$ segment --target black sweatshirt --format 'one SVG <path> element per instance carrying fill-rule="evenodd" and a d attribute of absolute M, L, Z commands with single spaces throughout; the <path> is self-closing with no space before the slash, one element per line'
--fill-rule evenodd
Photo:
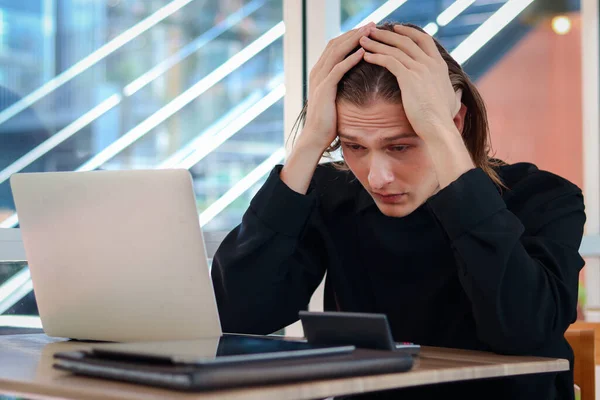
<path fill-rule="evenodd" d="M 306 309 L 312 294 L 327 271 L 324 310 L 386 313 L 396 341 L 410 341 L 424 345 L 483 350 L 504 354 L 558 357 L 573 360 L 573 353 L 563 336 L 567 328 L 576 318 L 579 273 L 584 263 L 578 252 L 585 220 L 583 197 L 578 186 L 526 162 L 497 168 L 507 189 L 499 189 L 481 169 L 470 170 L 405 218 L 391 218 L 381 213 L 368 193 L 350 172 L 323 165 L 317 166 L 307 196 L 295 192 L 279 179 L 281 166 L 276 167 L 252 201 L 240 225 L 231 232 L 221 245 L 213 261 L 212 274 L 223 331 L 266 335 L 298 320 L 298 310 Z M 455 391 L 459 398 L 546 399 L 573 399 L 573 371 L 556 374 L 543 374 L 421 387 L 393 392 L 392 398 L 402 394 L 408 398 L 446 397 Z"/>

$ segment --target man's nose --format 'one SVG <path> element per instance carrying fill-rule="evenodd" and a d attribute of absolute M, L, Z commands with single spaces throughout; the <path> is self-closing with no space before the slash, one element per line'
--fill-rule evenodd
<path fill-rule="evenodd" d="M 394 181 L 394 176 L 391 167 L 387 161 L 381 157 L 372 157 L 371 162 L 368 178 L 369 184 L 372 189 L 376 190 L 380 190 L 389 184 Z"/>

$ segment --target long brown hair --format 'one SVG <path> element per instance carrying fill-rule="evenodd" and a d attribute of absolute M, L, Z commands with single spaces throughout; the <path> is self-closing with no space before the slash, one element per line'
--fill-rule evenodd
<path fill-rule="evenodd" d="M 480 94 L 475 86 L 461 67 L 438 41 L 434 39 L 436 45 L 448 67 L 450 80 L 455 90 L 462 90 L 462 102 L 467 108 L 462 135 L 465 144 L 476 167 L 481 168 L 498 187 L 505 187 L 494 168 L 504 163 L 494 159 L 491 154 L 491 145 L 486 107 Z M 365 106 L 375 98 L 395 103 L 401 103 L 401 92 L 396 77 L 385 68 L 362 60 L 343 76 L 338 85 L 336 101 L 346 101 L 358 106 Z M 299 128 L 305 122 L 307 107 L 306 103 L 293 128 L 295 139 Z M 324 156 L 329 156 L 340 147 L 340 142 L 338 137 L 325 152 Z M 399 23 L 388 22 L 377 26 L 377 28 L 392 31 L 394 26 Z M 403 22 L 402 25 L 411 27 L 424 32 L 419 26 Z M 348 168 L 344 161 L 336 164 L 339 168 Z M 358 47 L 348 54 L 354 54 Z"/>

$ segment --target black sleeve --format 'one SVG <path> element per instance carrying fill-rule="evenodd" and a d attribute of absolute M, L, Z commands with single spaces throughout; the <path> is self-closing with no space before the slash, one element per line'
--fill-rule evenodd
<path fill-rule="evenodd" d="M 289 188 L 279 177 L 281 165 L 273 170 L 265 183 L 253 199 L 240 224 L 225 239 L 214 256 L 211 273 L 223 331 L 233 333 L 270 334 L 298 320 L 298 310 L 306 309 L 312 295 L 324 276 L 325 268 L 316 231 L 309 229 L 316 207 L 316 196 L 314 191 L 301 195 Z"/>
<path fill-rule="evenodd" d="M 578 251 L 582 237 L 585 217 L 582 193 L 578 188 L 548 173 L 537 181 L 547 194 L 539 196 L 533 207 L 528 207 L 527 221 L 533 221 L 525 226 L 519 218 L 506 208 L 506 203 L 493 183 L 481 169 L 472 169 L 428 200 L 429 206 L 448 235 L 458 264 L 461 283 L 471 302 L 479 338 L 496 352 L 515 353 L 526 353 L 562 336 L 569 325 L 576 319 L 579 273 L 584 263 Z"/>

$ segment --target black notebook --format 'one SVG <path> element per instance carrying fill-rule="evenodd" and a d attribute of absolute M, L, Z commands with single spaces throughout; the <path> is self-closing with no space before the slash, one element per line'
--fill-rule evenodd
<path fill-rule="evenodd" d="M 413 360 L 410 355 L 378 350 L 356 349 L 352 346 L 314 346 L 302 341 L 291 341 L 266 337 L 225 335 L 216 342 L 192 341 L 94 345 L 88 351 L 59 352 L 54 355 L 54 367 L 82 375 L 180 390 L 197 391 L 221 389 L 257 385 L 276 384 L 406 371 L 412 368 Z"/>

